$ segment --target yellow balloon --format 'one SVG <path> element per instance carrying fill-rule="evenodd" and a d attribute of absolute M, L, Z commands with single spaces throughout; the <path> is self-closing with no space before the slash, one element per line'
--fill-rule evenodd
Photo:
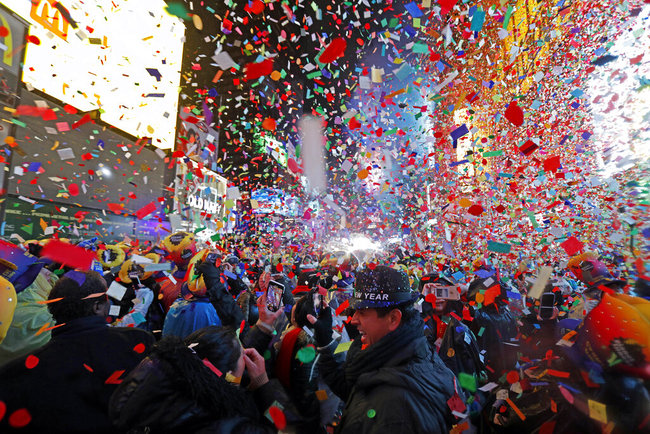
<path fill-rule="evenodd" d="M 9 281 L 2 277 L 0 277 L 0 343 L 3 341 L 12 322 L 17 301 L 17 298 L 15 290 L 13 286 Z"/>

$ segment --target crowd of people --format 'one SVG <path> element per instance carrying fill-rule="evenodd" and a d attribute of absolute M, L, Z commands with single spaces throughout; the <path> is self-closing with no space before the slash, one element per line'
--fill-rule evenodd
<path fill-rule="evenodd" d="M 550 433 L 603 432 L 650 432 L 650 279 L 641 260 L 631 263 L 613 252 L 585 251 L 563 262 L 534 258 L 510 261 L 489 252 L 463 261 L 443 255 L 433 245 L 421 250 L 400 245 L 362 254 L 329 250 L 282 239 L 231 237 L 201 249 L 192 233 L 176 231 L 156 245 L 129 240 L 109 246 L 94 238 L 75 245 L 97 255 L 88 268 L 74 267 L 64 258 L 43 254 L 50 240 L 29 241 L 17 246 L 3 241 L 0 251 L 0 432 L 75 433 L 254 433 L 258 432 L 419 433 L 531 432 Z"/>

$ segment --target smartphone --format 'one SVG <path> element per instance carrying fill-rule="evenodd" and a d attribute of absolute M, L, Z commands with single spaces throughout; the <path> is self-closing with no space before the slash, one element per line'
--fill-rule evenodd
<path fill-rule="evenodd" d="M 267 306 L 270 311 L 275 312 L 280 308 L 284 291 L 284 285 L 271 279 L 268 284 L 267 293 Z"/>
<path fill-rule="evenodd" d="M 324 303 L 324 299 L 322 295 L 320 294 L 314 294 L 313 298 L 314 302 L 314 310 L 317 316 L 319 315 Z"/>
<path fill-rule="evenodd" d="M 539 313 L 539 317 L 545 320 L 550 319 L 553 315 L 554 311 L 555 297 L 555 293 L 544 293 L 541 297 L 540 302 Z"/>

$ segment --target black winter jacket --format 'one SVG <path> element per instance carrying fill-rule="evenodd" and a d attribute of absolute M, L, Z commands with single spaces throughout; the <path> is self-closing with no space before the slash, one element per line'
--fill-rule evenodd
<path fill-rule="evenodd" d="M 153 346 L 154 338 L 149 332 L 135 328 L 115 328 L 107 326 L 105 319 L 97 316 L 75 319 L 52 330 L 52 340 L 29 356 L 14 360 L 0 369 L 0 401 L 6 404 L 6 416 L 0 419 L 0 433 L 10 432 L 9 415 L 20 409 L 26 409 L 32 419 L 25 427 L 15 430 L 21 433 L 110 433 L 114 432 L 108 417 L 108 403 L 111 395 L 128 372 L 138 364 Z"/>
<path fill-rule="evenodd" d="M 447 401 L 454 393 L 453 373 L 448 369 L 437 355 L 430 350 L 426 337 L 420 336 L 398 350 L 379 370 L 362 373 L 353 385 L 348 383 L 341 367 L 342 360 L 335 357 L 331 348 L 323 350 L 320 364 L 325 380 L 336 394 L 346 402 L 338 432 L 348 434 L 448 433 L 454 421 Z"/>
<path fill-rule="evenodd" d="M 150 356 L 143 360 L 125 379 L 111 398 L 109 409 L 112 420 L 119 431 L 133 433 L 145 432 L 156 433 L 229 433 L 239 428 L 252 433 L 274 432 L 273 425 L 262 415 L 275 401 L 283 405 L 285 417 L 290 424 L 298 420 L 295 411 L 281 386 L 276 382 L 272 381 L 252 392 L 227 383 L 212 372 L 179 340 L 173 338 L 160 341 Z"/>

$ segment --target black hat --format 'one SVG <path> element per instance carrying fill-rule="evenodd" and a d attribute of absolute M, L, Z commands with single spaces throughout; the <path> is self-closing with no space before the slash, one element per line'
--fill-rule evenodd
<path fill-rule="evenodd" d="M 414 302 L 418 296 L 417 292 L 412 292 L 410 287 L 409 278 L 404 272 L 385 266 L 377 266 L 373 269 L 367 268 L 359 273 L 356 278 L 355 287 L 353 296 L 350 300 L 350 309 L 360 309 L 389 307 Z"/>

